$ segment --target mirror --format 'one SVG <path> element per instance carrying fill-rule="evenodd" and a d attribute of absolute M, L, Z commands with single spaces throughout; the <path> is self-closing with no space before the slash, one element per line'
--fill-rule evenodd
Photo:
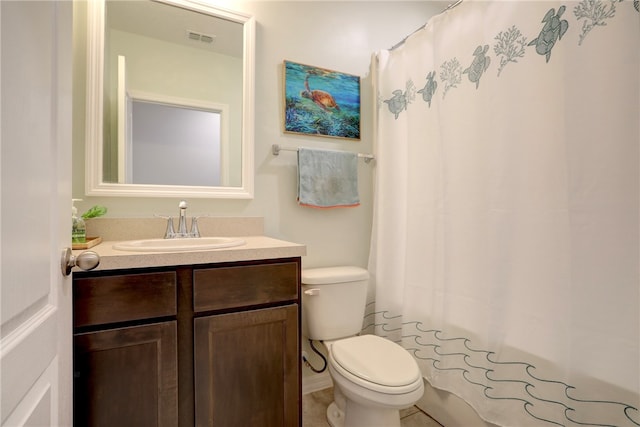
<path fill-rule="evenodd" d="M 253 197 L 253 153 L 255 22 L 250 16 L 187 0 L 94 0 L 87 3 L 88 19 L 88 38 L 86 146 L 86 195 L 95 196 L 209 197 L 245 199 Z"/>

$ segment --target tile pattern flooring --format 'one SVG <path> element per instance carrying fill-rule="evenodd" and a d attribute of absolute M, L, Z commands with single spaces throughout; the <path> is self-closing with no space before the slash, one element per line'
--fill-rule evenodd
<path fill-rule="evenodd" d="M 303 396 L 302 406 L 303 410 L 303 427 L 325 427 L 329 426 L 326 420 L 326 409 L 333 399 L 333 388 L 329 388 L 315 392 L 307 394 Z M 401 411 L 401 427 L 442 427 L 440 424 L 416 407 L 412 407 Z"/>

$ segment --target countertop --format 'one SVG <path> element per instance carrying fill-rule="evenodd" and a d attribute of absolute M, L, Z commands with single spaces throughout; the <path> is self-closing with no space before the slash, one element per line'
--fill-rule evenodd
<path fill-rule="evenodd" d="M 306 246 L 265 236 L 264 231 L 264 220 L 260 217 L 203 217 L 197 220 L 202 237 L 235 237 L 245 240 L 246 244 L 239 246 L 215 249 L 186 251 L 148 252 L 132 252 L 113 249 L 113 245 L 126 241 L 155 238 L 161 238 L 164 234 L 167 224 L 167 219 L 155 218 L 96 218 L 87 220 L 87 236 L 101 236 L 103 242 L 87 250 L 96 252 L 100 257 L 100 264 L 93 271 L 98 271 L 202 264 L 296 257 L 306 255 Z M 72 254 L 77 255 L 85 250 L 74 250 Z M 82 271 L 76 267 L 73 271 Z"/>
<path fill-rule="evenodd" d="M 143 268 L 229 262 L 296 257 L 306 255 L 306 245 L 294 243 L 263 236 L 257 235 L 255 236 L 237 236 L 246 241 L 244 245 L 226 248 L 172 252 L 132 252 L 113 249 L 113 246 L 121 241 L 105 241 L 87 250 L 96 252 L 100 257 L 100 264 L 93 271 L 98 271 L 137 268 Z M 85 251 L 83 250 L 73 250 L 75 256 Z M 82 271 L 76 267 L 72 271 Z"/>

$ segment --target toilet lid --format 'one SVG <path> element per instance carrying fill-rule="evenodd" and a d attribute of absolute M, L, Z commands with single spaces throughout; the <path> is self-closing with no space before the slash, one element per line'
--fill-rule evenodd
<path fill-rule="evenodd" d="M 420 372 L 416 362 L 408 352 L 397 344 L 384 338 L 373 335 L 364 335 L 336 341 L 332 346 L 332 355 L 335 362 L 348 372 L 357 377 L 370 382 L 384 386 L 393 387 L 400 387 L 415 383 L 420 377 Z"/>

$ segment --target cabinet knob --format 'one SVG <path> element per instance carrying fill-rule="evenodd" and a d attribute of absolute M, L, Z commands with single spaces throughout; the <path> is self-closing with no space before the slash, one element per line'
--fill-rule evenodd
<path fill-rule="evenodd" d="M 77 256 L 74 256 L 70 248 L 66 248 L 62 250 L 61 265 L 61 269 L 64 276 L 70 275 L 72 268 L 77 266 L 79 268 L 86 271 L 96 268 L 100 262 L 100 257 L 95 251 L 85 251 Z"/>

